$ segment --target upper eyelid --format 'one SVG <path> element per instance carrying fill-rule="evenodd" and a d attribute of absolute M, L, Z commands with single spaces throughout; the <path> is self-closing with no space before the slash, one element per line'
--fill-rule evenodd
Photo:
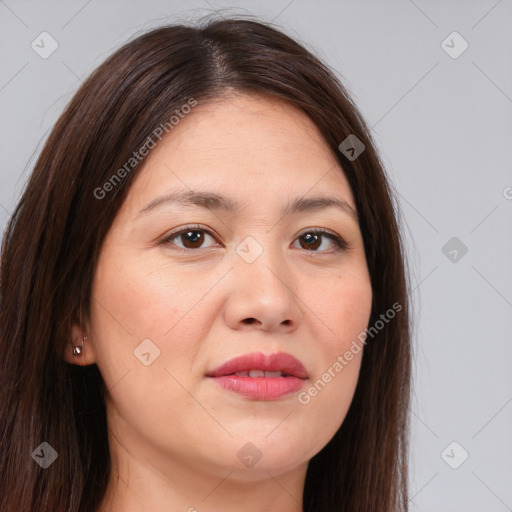
<path fill-rule="evenodd" d="M 203 231 L 213 237 L 218 237 L 215 232 L 207 228 L 199 226 L 191 225 L 190 226 L 186 226 L 182 228 L 180 228 L 172 232 L 167 235 L 165 235 L 164 240 L 166 240 L 172 237 L 176 237 L 188 231 Z"/>

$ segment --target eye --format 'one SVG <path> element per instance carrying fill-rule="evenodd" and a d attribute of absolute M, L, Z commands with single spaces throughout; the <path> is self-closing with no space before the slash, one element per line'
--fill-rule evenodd
<path fill-rule="evenodd" d="M 311 229 L 304 232 L 296 239 L 300 241 L 302 240 L 305 242 L 301 243 L 301 247 L 308 251 L 319 252 L 326 252 L 325 250 L 319 251 L 315 250 L 321 246 L 324 238 L 328 239 L 335 244 L 335 251 L 342 251 L 347 249 L 348 245 L 342 238 L 335 234 L 323 229 Z"/>
<path fill-rule="evenodd" d="M 185 251 L 204 248 L 203 245 L 207 236 L 215 240 L 214 234 L 200 226 L 186 226 L 186 227 L 172 233 L 161 242 L 165 245 L 175 246 L 178 248 Z M 322 246 L 325 238 L 330 240 L 335 246 L 334 252 L 346 250 L 349 246 L 342 238 L 333 233 L 323 229 L 310 229 L 301 234 L 297 239 L 303 249 L 312 252 L 328 252 L 325 250 L 316 250 Z M 181 246 L 175 242 L 176 239 L 183 243 Z"/>
<path fill-rule="evenodd" d="M 213 239 L 213 235 L 210 231 L 206 230 L 200 226 L 188 226 L 171 234 L 162 242 L 167 245 L 177 245 L 172 240 L 178 239 L 183 242 L 184 246 L 180 248 L 187 250 L 188 249 L 192 250 L 201 248 L 202 245 L 205 239 L 205 235 Z"/>

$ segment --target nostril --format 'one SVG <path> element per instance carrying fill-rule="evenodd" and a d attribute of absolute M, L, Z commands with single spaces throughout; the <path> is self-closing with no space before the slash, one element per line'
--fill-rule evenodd
<path fill-rule="evenodd" d="M 255 322 L 256 320 L 253 318 L 247 318 L 249 319 L 245 319 L 244 322 L 248 324 L 251 324 Z"/>

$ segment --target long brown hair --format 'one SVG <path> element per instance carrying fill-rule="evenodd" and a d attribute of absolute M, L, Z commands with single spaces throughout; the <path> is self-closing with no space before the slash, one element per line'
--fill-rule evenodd
<path fill-rule="evenodd" d="M 304 512 L 395 512 L 408 510 L 407 471 L 411 361 L 409 304 L 405 257 L 394 195 L 365 122 L 335 74 L 311 52 L 269 23 L 238 17 L 203 21 L 194 26 L 178 25 L 156 28 L 130 41 L 108 58 L 82 85 L 57 122 L 44 147 L 5 232 L 1 254 L 0 315 L 0 512 L 92 512 L 101 504 L 111 470 L 102 377 L 96 365 L 82 367 L 64 362 L 63 353 L 70 340 L 71 324 L 89 319 L 92 281 L 102 243 L 141 165 L 135 165 L 99 200 L 97 191 L 142 147 L 157 127 L 169 122 L 169 117 L 192 97 L 200 103 L 219 97 L 229 90 L 277 97 L 302 110 L 316 125 L 343 168 L 354 195 L 373 291 L 371 326 L 395 303 L 401 305 L 401 312 L 367 341 L 354 397 L 344 422 L 331 441 L 309 462 L 303 499 Z M 57 451 L 59 460 L 45 470 L 35 463 L 31 454 L 44 441 Z M 355 135 L 366 148 L 355 160 L 337 148 L 350 135 Z"/>

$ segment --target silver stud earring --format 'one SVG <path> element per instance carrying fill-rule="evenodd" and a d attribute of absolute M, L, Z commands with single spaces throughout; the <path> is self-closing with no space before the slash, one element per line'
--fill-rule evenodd
<path fill-rule="evenodd" d="M 75 356 L 80 356 L 83 350 L 83 344 L 84 342 L 87 338 L 87 336 L 84 336 L 81 346 L 77 346 L 73 348 L 73 355 Z"/>

